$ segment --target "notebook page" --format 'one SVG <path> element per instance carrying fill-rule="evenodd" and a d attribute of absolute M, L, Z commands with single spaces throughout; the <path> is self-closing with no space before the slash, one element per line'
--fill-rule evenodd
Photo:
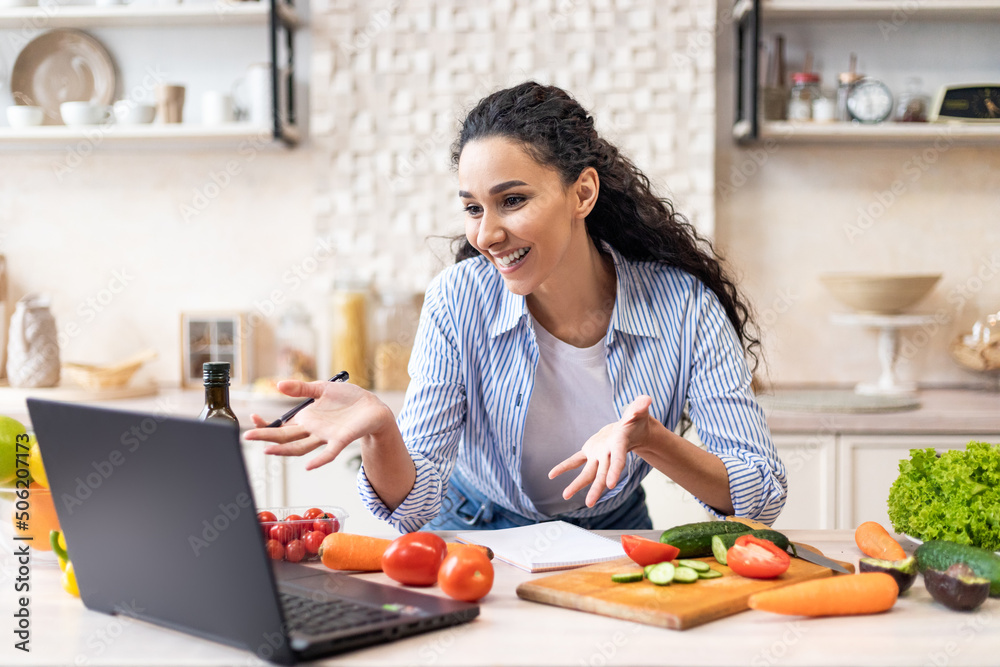
<path fill-rule="evenodd" d="M 553 521 L 506 529 L 474 531 L 458 533 L 455 537 L 458 541 L 486 546 L 492 549 L 496 558 L 530 572 L 542 572 L 575 567 L 622 558 L 626 555 L 619 541 L 607 538 L 564 521 Z"/>

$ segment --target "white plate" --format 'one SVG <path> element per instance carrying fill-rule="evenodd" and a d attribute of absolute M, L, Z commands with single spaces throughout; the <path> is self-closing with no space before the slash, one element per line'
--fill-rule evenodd
<path fill-rule="evenodd" d="M 45 111 L 45 125 L 61 125 L 60 104 L 69 101 L 87 101 L 108 106 L 114 102 L 116 84 L 115 68 L 109 53 L 100 42 L 85 32 L 68 29 L 54 29 L 41 34 L 23 48 L 15 61 L 10 78 L 10 89 L 15 103 L 42 107 Z"/>

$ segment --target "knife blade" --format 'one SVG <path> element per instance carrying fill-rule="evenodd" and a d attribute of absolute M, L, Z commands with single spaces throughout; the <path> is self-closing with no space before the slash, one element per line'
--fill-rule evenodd
<path fill-rule="evenodd" d="M 814 564 L 829 568 L 834 571 L 845 574 L 851 574 L 852 572 L 839 563 L 823 555 L 813 548 L 804 544 L 790 541 L 787 551 L 793 556 Z M 732 521 L 742 523 L 755 530 L 770 529 L 766 524 L 744 517 L 738 517 L 730 515 L 726 517 L 726 521 Z"/>

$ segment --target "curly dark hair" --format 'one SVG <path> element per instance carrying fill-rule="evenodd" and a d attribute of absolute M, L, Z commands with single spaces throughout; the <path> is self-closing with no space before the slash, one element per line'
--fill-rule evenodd
<path fill-rule="evenodd" d="M 600 190 L 595 206 L 585 220 L 588 232 L 600 248 L 600 241 L 605 241 L 625 257 L 634 261 L 657 260 L 686 271 L 701 281 L 716 294 L 756 370 L 760 360 L 760 342 L 750 306 L 740 295 L 735 282 L 724 269 L 721 258 L 709 240 L 702 236 L 684 216 L 676 212 L 671 201 L 654 195 L 649 179 L 616 147 L 598 135 L 592 117 L 575 99 L 562 89 L 530 81 L 491 94 L 479 102 L 467 115 L 452 149 L 452 165 L 457 168 L 463 148 L 470 141 L 490 137 L 503 137 L 519 142 L 537 163 L 557 169 L 565 186 L 574 183 L 585 168 L 593 167 L 599 176 Z M 456 262 L 478 256 L 478 251 L 463 237 L 457 237 Z"/>

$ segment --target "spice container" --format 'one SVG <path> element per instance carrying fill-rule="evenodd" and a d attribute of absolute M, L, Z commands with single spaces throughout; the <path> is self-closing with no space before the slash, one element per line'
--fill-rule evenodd
<path fill-rule="evenodd" d="M 292 303 L 283 313 L 276 332 L 276 341 L 278 353 L 277 376 L 284 379 L 296 379 L 304 381 L 317 380 L 316 355 L 316 335 L 311 323 L 311 318 L 302 305 L 298 303 Z"/>
<path fill-rule="evenodd" d="M 812 105 L 812 120 L 815 122 L 835 122 L 837 119 L 837 106 L 835 93 L 824 89 L 818 98 L 813 100 Z"/>
<path fill-rule="evenodd" d="M 387 291 L 380 294 L 380 299 L 375 313 L 373 325 L 374 361 L 374 389 L 384 391 L 405 391 L 409 382 L 408 364 L 419 318 L 419 309 L 416 296 L 410 292 Z"/>
<path fill-rule="evenodd" d="M 927 122 L 929 99 L 921 90 L 922 80 L 918 77 L 912 77 L 907 80 L 906 90 L 899 94 L 894 117 L 895 122 Z"/>
<path fill-rule="evenodd" d="M 838 83 L 836 103 L 836 120 L 844 122 L 852 120 L 847 105 L 849 94 L 854 85 L 863 78 L 863 75 L 856 72 L 857 62 L 857 55 L 852 53 L 850 56 L 850 64 L 849 71 L 845 72 L 841 72 L 838 76 Z"/>
<path fill-rule="evenodd" d="M 335 280 L 330 304 L 331 356 L 331 373 L 343 370 L 349 373 L 351 382 L 364 388 L 371 388 L 370 378 L 367 341 L 368 331 L 367 323 L 370 291 L 368 282 L 356 277 L 342 277 Z"/>
<path fill-rule="evenodd" d="M 819 75 L 813 72 L 797 72 L 792 75 L 793 84 L 790 92 L 788 108 L 788 119 L 800 121 L 813 120 L 813 103 L 822 97 Z"/>

